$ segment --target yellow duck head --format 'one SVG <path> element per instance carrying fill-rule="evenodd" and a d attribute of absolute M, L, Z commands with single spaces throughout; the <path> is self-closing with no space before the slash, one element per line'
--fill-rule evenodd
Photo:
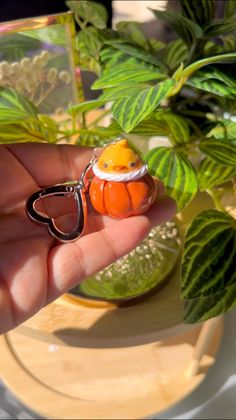
<path fill-rule="evenodd" d="M 99 159 L 97 164 L 98 168 L 104 172 L 111 173 L 126 173 L 140 169 L 143 165 L 143 163 L 139 157 L 135 152 L 129 145 L 127 139 L 122 139 L 118 141 L 107 146 L 102 153 Z"/>

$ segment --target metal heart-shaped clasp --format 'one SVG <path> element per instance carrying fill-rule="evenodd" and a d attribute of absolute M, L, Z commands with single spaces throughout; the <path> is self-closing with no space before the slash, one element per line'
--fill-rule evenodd
<path fill-rule="evenodd" d="M 83 185 L 84 184 L 78 183 L 75 185 L 63 185 L 63 184 L 51 186 L 36 192 L 31 195 L 27 201 L 26 206 L 26 212 L 30 219 L 38 223 L 42 224 L 47 225 L 49 232 L 53 237 L 62 242 L 67 242 L 75 240 L 81 236 L 84 229 L 87 216 L 87 208 Z M 76 204 L 77 214 L 75 226 L 71 232 L 63 232 L 56 226 L 53 218 L 45 216 L 39 213 L 36 209 L 36 203 L 40 200 L 44 198 L 50 196 L 56 196 L 73 197 Z"/>

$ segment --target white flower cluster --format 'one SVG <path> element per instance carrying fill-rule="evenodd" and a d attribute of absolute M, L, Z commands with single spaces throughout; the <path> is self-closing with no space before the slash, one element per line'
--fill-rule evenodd
<path fill-rule="evenodd" d="M 4 61 L 0 62 L 0 87 L 8 87 L 13 89 L 32 100 L 38 106 L 56 86 L 61 81 L 66 84 L 70 84 L 71 80 L 71 76 L 69 72 L 65 70 L 58 71 L 57 67 L 47 67 L 48 63 L 51 56 L 50 52 L 45 50 L 31 58 L 27 57 L 24 58 L 20 61 L 12 62 Z"/>

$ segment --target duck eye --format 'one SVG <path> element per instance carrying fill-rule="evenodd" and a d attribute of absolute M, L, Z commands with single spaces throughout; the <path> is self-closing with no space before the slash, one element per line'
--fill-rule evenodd
<path fill-rule="evenodd" d="M 107 168 L 108 167 L 108 163 L 105 162 L 103 165 L 104 168 Z"/>
<path fill-rule="evenodd" d="M 130 162 L 129 166 L 132 167 L 134 167 L 136 164 L 136 162 Z"/>

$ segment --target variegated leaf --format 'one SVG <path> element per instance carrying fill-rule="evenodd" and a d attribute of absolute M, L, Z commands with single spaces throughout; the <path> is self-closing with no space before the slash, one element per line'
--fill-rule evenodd
<path fill-rule="evenodd" d="M 118 65 L 114 68 L 112 68 L 93 83 L 92 89 L 101 89 L 108 88 L 121 85 L 127 83 L 141 83 L 153 80 L 163 80 L 168 76 L 157 71 L 147 69 L 144 67 L 133 64 L 128 64 L 126 63 Z"/>
<path fill-rule="evenodd" d="M 167 97 L 169 92 L 174 85 L 174 81 L 169 79 L 161 83 L 150 88 L 148 88 L 138 93 L 136 93 L 126 98 L 117 100 L 112 106 L 112 110 L 114 117 L 118 122 L 124 131 L 128 134 L 134 128 L 158 106 L 165 97 Z"/>
<path fill-rule="evenodd" d="M 168 10 L 164 11 L 156 10 L 151 9 L 157 18 L 161 20 L 166 24 L 174 31 L 185 41 L 188 46 L 191 46 L 194 41 L 202 36 L 203 32 L 201 28 L 198 24 L 176 12 L 177 11 Z"/>
<path fill-rule="evenodd" d="M 102 146 L 105 144 L 115 140 L 120 133 L 120 128 L 114 125 L 112 126 L 106 127 L 100 127 L 100 126 L 89 129 L 80 129 L 80 134 L 76 142 L 77 144 L 82 145 L 88 147 L 95 147 Z"/>
<path fill-rule="evenodd" d="M 164 60 L 167 66 L 172 70 L 176 69 L 181 63 L 185 61 L 188 55 L 188 49 L 185 43 L 180 39 L 176 39 L 178 40 L 171 41 L 167 46 L 164 53 Z"/>
<path fill-rule="evenodd" d="M 236 29 L 236 22 L 235 18 L 230 18 L 228 19 L 221 19 L 213 21 L 207 25 L 204 29 L 204 37 L 211 38 L 234 32 Z"/>
<path fill-rule="evenodd" d="M 230 166 L 222 165 L 218 163 L 207 157 L 202 160 L 202 161 L 198 170 L 198 180 L 200 188 L 203 191 L 224 183 L 228 181 L 233 177 L 236 176 L 236 168 Z"/>
<path fill-rule="evenodd" d="M 183 14 L 189 19 L 193 21 L 198 23 L 199 25 L 203 25 L 210 21 L 214 18 L 215 6 L 215 0 L 198 0 L 196 3 L 196 0 L 181 0 L 180 4 L 182 9 Z"/>
<path fill-rule="evenodd" d="M 214 210 L 208 210 L 199 214 L 191 223 L 186 233 L 182 261 L 181 296 L 186 301 L 185 310 L 185 320 L 192 323 L 202 321 L 214 316 L 220 315 L 234 305 L 236 300 L 236 267 L 235 263 L 236 255 L 236 224 L 234 219 L 225 213 Z"/>
<path fill-rule="evenodd" d="M 73 0 L 70 0 L 66 1 L 67 6 L 75 13 L 75 18 L 78 16 L 84 20 L 84 21 L 93 25 L 97 28 L 98 28 L 102 29 L 106 27 L 106 24 L 108 17 L 106 8 L 103 5 L 93 1 L 85 1 L 87 0 L 79 1 Z"/>
<path fill-rule="evenodd" d="M 133 64 L 140 64 L 144 65 L 144 63 L 147 63 L 146 64 L 149 69 L 149 65 L 148 63 L 136 58 L 137 57 L 133 57 L 130 55 L 125 53 L 110 45 L 104 45 L 101 50 L 100 53 L 100 59 L 105 69 L 108 68 L 108 69 L 113 68 L 113 67 L 122 63 Z"/>
<path fill-rule="evenodd" d="M 157 53 L 162 49 L 165 47 L 165 43 L 161 41 L 154 38 L 149 38 L 148 41 L 149 46 L 152 52 Z"/>
<path fill-rule="evenodd" d="M 222 63 L 235 62 L 236 60 L 236 52 L 231 52 L 233 53 L 220 54 L 220 55 L 208 57 L 200 60 L 196 61 L 185 68 L 183 72 L 183 79 L 186 80 L 196 71 L 205 66 L 214 63 L 219 63 L 224 62 Z"/>
<path fill-rule="evenodd" d="M 18 122 L 25 122 L 27 119 L 30 120 L 37 118 L 38 111 L 34 105 L 26 98 L 15 91 L 16 90 L 5 88 L 0 88 L 0 124 L 7 124 L 12 123 L 14 124 Z"/>
<path fill-rule="evenodd" d="M 210 139 L 212 140 L 207 140 L 203 142 L 199 145 L 200 150 L 206 155 L 216 162 L 217 162 L 223 165 L 228 165 L 232 166 L 236 168 L 236 145 L 231 142 L 215 139 Z"/>
<path fill-rule="evenodd" d="M 5 143 L 25 142 L 30 141 L 36 141 L 38 140 L 34 138 L 36 137 L 31 137 L 24 126 L 20 124 L 2 124 L 4 125 L 0 125 L 0 143 L 4 144 Z"/>
<path fill-rule="evenodd" d="M 92 100 L 83 102 L 76 105 L 74 105 L 67 110 L 68 113 L 72 115 L 76 115 L 80 113 L 81 113 L 98 108 L 102 106 L 107 101 L 99 99 L 97 100 Z"/>
<path fill-rule="evenodd" d="M 223 42 L 223 46 L 224 52 L 227 52 L 236 50 L 236 39 L 234 35 L 227 35 L 229 36 L 225 36 L 221 37 L 221 38 Z M 236 3 L 235 4 L 236 6 Z"/>
<path fill-rule="evenodd" d="M 110 88 L 104 89 L 103 93 L 99 96 L 99 100 L 104 101 L 102 100 L 109 101 L 113 101 L 119 99 L 128 97 L 131 95 L 139 93 L 147 87 L 145 84 L 141 84 L 133 83 L 131 84 L 127 83 L 121 85 Z"/>
<path fill-rule="evenodd" d="M 219 63 L 223 62 L 226 63 L 235 62 L 236 60 L 236 52 L 231 52 L 233 53 L 222 54 L 215 56 L 208 57 L 200 60 L 196 61 L 185 68 L 182 73 L 182 77 L 180 79 L 178 83 L 173 89 L 171 93 L 171 97 L 177 94 L 181 89 L 186 82 L 192 75 L 194 72 L 207 65 L 215 63 Z"/>
<path fill-rule="evenodd" d="M 226 85 L 227 86 L 232 88 L 236 88 L 236 78 L 232 76 L 227 75 L 227 73 L 222 71 L 215 67 L 210 65 L 206 68 L 201 70 L 196 73 L 195 74 L 190 80 L 191 81 L 196 77 L 200 82 L 206 81 L 210 79 L 212 79 L 220 81 Z"/>
<path fill-rule="evenodd" d="M 147 51 L 143 48 L 137 45 L 135 45 L 126 41 L 122 40 L 114 40 L 110 41 L 106 41 L 106 45 L 111 45 L 112 47 L 117 49 L 123 53 L 143 61 L 153 64 L 157 66 L 162 66 L 161 62 L 159 61 L 155 55 Z"/>
<path fill-rule="evenodd" d="M 227 140 L 232 141 L 232 143 L 236 144 L 236 121 L 232 121 L 229 119 L 222 119 L 215 127 L 210 130 L 210 131 L 207 135 L 207 137 L 215 137 L 216 139 L 223 140 Z"/>
<path fill-rule="evenodd" d="M 166 113 L 156 114 L 156 118 L 166 124 L 167 128 L 168 134 L 167 134 L 171 142 L 176 145 L 177 144 L 181 144 L 186 143 L 190 140 L 190 135 L 189 128 L 187 120 L 183 117 L 174 113 L 170 112 L 164 112 Z"/>
<path fill-rule="evenodd" d="M 215 94 L 220 96 L 232 98 L 236 96 L 236 84 L 235 87 L 231 87 L 224 83 L 214 78 L 213 77 L 208 79 L 202 80 L 201 76 L 199 76 L 195 75 L 197 76 L 195 76 L 188 80 L 187 85 L 191 86 L 197 89 L 198 89 Z"/>
<path fill-rule="evenodd" d="M 120 21 L 116 26 L 116 28 L 119 34 L 122 38 L 126 38 L 129 41 L 133 42 L 138 45 L 146 49 L 148 48 L 148 43 L 146 38 L 143 32 L 142 33 L 141 25 L 139 22 L 131 21 Z"/>
<path fill-rule="evenodd" d="M 164 147 L 159 147 L 151 150 L 146 154 L 145 159 L 148 164 L 149 170 L 151 174 L 159 178 L 165 186 L 168 194 L 175 200 L 179 211 L 185 207 L 194 197 L 198 190 L 198 185 L 196 173 L 192 165 L 188 159 L 181 154 L 176 152 L 172 149 Z"/>
<path fill-rule="evenodd" d="M 169 132 L 167 125 L 164 121 L 158 120 L 153 115 L 150 117 L 148 117 L 138 124 L 130 133 L 131 134 L 139 135 L 144 137 L 157 136 L 168 136 Z M 110 127 L 115 128 L 113 129 L 117 128 L 118 132 L 121 133 L 122 129 L 120 125 L 115 121 L 113 121 Z"/>
<path fill-rule="evenodd" d="M 220 45 L 215 42 L 211 40 L 207 40 L 209 41 L 205 42 L 203 49 L 203 56 L 211 56 L 223 53 L 231 50 L 226 49 Z"/>
<path fill-rule="evenodd" d="M 89 27 L 85 29 L 87 30 L 81 30 L 78 34 L 76 38 L 76 45 L 79 52 L 79 53 L 89 57 L 94 58 L 97 60 L 99 59 L 100 50 L 103 44 L 103 40 L 99 33 L 98 29 L 97 29 L 93 27 Z"/>
<path fill-rule="evenodd" d="M 236 4 L 235 0 L 227 0 L 226 2 L 225 0 L 224 7 L 224 18 L 231 18 L 236 12 Z"/>

